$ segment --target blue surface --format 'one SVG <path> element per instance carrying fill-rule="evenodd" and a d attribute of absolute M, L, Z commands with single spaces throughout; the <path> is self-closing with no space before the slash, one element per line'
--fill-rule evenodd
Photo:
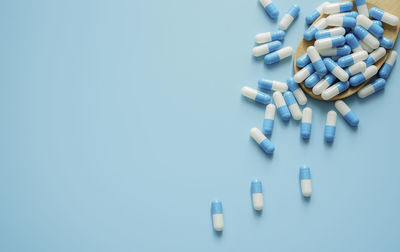
<path fill-rule="evenodd" d="M 323 135 L 326 112 L 334 107 L 332 103 L 310 100 L 308 104 L 313 110 L 313 122 L 311 138 L 307 143 L 300 138 L 300 123 L 293 120 L 286 124 L 277 118 L 271 140 L 277 148 L 273 156 L 266 155 L 249 136 L 250 127 L 262 127 L 264 107 L 241 97 L 240 90 L 245 84 L 256 88 L 259 77 L 285 81 L 292 72 L 292 61 L 288 59 L 272 66 L 265 66 L 262 60 L 254 59 L 251 54 L 255 33 L 275 30 L 278 25 L 271 20 L 257 1 L 135 1 L 121 0 L 107 1 L 5 0 L 0 2 L 1 58 L 0 113 L 1 117 L 0 150 L 0 251 L 47 252 L 108 251 L 328 251 L 399 251 L 400 191 L 397 145 L 400 139 L 398 112 L 400 87 L 396 82 L 400 75 L 396 64 L 384 90 L 363 100 L 355 96 L 345 100 L 362 121 L 357 129 L 350 128 L 342 118 L 338 117 L 335 142 L 331 145 L 324 143 Z M 304 17 L 320 3 L 309 0 L 301 2 L 302 11 L 285 38 L 285 45 L 296 46 L 305 28 Z M 250 194 L 250 180 L 258 176 L 263 182 L 265 208 L 260 216 L 253 211 Z M 304 163 L 312 168 L 313 197 L 308 201 L 302 198 L 298 178 L 298 169 Z M 225 228 L 221 236 L 212 230 L 210 205 L 215 197 L 223 200 Z M 274 1 L 282 14 L 295 2 Z"/>

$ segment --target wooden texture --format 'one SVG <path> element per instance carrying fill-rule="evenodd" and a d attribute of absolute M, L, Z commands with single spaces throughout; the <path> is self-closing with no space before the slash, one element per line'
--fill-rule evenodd
<path fill-rule="evenodd" d="M 400 17 L 400 0 L 367 0 L 367 4 L 368 8 L 376 7 L 399 17 Z M 296 50 L 294 60 L 294 73 L 297 73 L 300 69 L 296 65 L 296 61 L 302 54 L 306 53 L 307 47 L 313 45 L 315 40 L 311 41 L 307 41 L 302 39 L 299 44 Z M 396 42 L 397 37 L 399 29 L 399 26 L 395 27 L 383 23 L 383 27 L 385 31 L 384 36 Z M 351 86 L 348 90 L 331 99 L 331 101 L 341 99 L 348 97 L 352 95 L 361 89 L 369 80 L 356 87 Z M 315 95 L 312 93 L 312 89 L 305 87 L 304 82 L 300 83 L 299 84 L 304 91 L 311 97 L 319 100 L 323 100 L 320 95 Z M 386 59 L 388 54 L 391 50 L 387 50 L 387 54 L 380 60 L 375 64 L 379 69 L 383 64 Z M 325 17 L 328 15 L 323 15 L 314 22 L 314 23 L 318 21 L 321 17 Z M 353 0 L 354 10 L 356 10 L 355 4 Z"/>

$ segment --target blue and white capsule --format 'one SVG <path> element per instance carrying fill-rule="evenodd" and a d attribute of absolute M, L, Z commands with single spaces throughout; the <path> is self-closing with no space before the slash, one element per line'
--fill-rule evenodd
<path fill-rule="evenodd" d="M 301 188 L 301 190 L 303 197 L 311 197 L 312 194 L 311 177 L 310 167 L 306 165 L 302 165 L 299 170 L 299 176 Z"/>
<path fill-rule="evenodd" d="M 263 131 L 265 135 L 269 136 L 271 135 L 273 130 L 275 117 L 276 111 L 276 106 L 273 104 L 268 104 L 266 107 L 265 114 L 263 122 Z"/>
<path fill-rule="evenodd" d="M 325 58 L 324 61 L 325 65 L 329 71 L 341 81 L 344 82 L 348 80 L 349 79 L 349 75 L 335 62 L 331 59 L 329 58 Z"/>
<path fill-rule="evenodd" d="M 300 130 L 300 134 L 303 139 L 309 139 L 311 135 L 312 121 L 312 109 L 308 107 L 307 107 L 303 109 L 302 116 L 302 121 Z"/>
<path fill-rule="evenodd" d="M 256 34 L 255 38 L 255 42 L 259 44 L 266 43 L 273 41 L 280 41 L 284 40 L 285 34 L 285 32 L 281 30 L 277 30 L 279 31 L 268 32 Z"/>
<path fill-rule="evenodd" d="M 343 46 L 345 44 L 345 40 L 344 36 L 340 35 L 338 36 L 330 37 L 316 40 L 314 44 L 315 47 L 319 50 L 327 49 L 330 48 Z"/>
<path fill-rule="evenodd" d="M 336 78 L 333 74 L 329 73 L 315 85 L 312 90 L 313 94 L 317 95 L 321 95 L 323 91 L 327 89 L 329 86 L 333 84 L 336 79 Z"/>
<path fill-rule="evenodd" d="M 317 39 L 327 38 L 330 37 L 342 35 L 343 36 L 345 35 L 346 31 L 343 27 L 336 27 L 334 28 L 326 29 L 316 32 L 315 37 Z"/>
<path fill-rule="evenodd" d="M 356 24 L 356 19 L 352 17 L 344 16 L 341 17 L 337 16 L 328 16 L 327 19 L 327 24 L 330 26 L 336 26 L 348 28 L 354 28 Z"/>
<path fill-rule="evenodd" d="M 296 83 L 292 77 L 289 77 L 287 80 L 287 84 L 290 91 L 292 92 L 296 99 L 299 105 L 305 105 L 307 102 L 307 98 L 304 93 L 303 91 L 298 84 L 299 83 Z"/>
<path fill-rule="evenodd" d="M 321 18 L 318 22 L 308 28 L 304 33 L 304 38 L 306 41 L 310 41 L 315 38 L 315 34 L 317 31 L 325 29 L 328 25 L 326 19 L 327 18 Z"/>
<path fill-rule="evenodd" d="M 347 90 L 349 87 L 349 82 L 347 81 L 343 82 L 339 82 L 332 86 L 331 86 L 322 92 L 321 96 L 323 100 L 328 100 Z"/>
<path fill-rule="evenodd" d="M 381 21 L 377 20 L 372 20 L 372 22 L 382 27 L 383 25 Z"/>
<path fill-rule="evenodd" d="M 324 13 L 323 10 L 325 6 L 329 4 L 329 2 L 324 2 L 315 9 L 309 14 L 306 17 L 306 21 L 307 25 L 309 25 L 311 24 L 317 19 Z"/>
<path fill-rule="evenodd" d="M 360 40 L 359 42 L 361 47 L 363 47 L 361 48 L 369 53 L 371 53 L 374 49 L 367 45 L 367 44 Z"/>
<path fill-rule="evenodd" d="M 325 75 L 327 73 L 327 69 L 319 53 L 315 47 L 313 46 L 309 46 L 307 49 L 307 54 L 309 57 L 316 72 L 317 73 L 321 75 Z"/>
<path fill-rule="evenodd" d="M 324 132 L 324 137 L 325 141 L 329 143 L 333 142 L 333 141 L 335 137 L 336 125 L 337 117 L 337 113 L 334 111 L 332 110 L 327 113 L 327 117 Z"/>
<path fill-rule="evenodd" d="M 367 67 L 372 65 L 374 64 L 386 55 L 386 50 L 382 47 L 380 47 L 374 51 L 370 54 L 369 54 L 367 59 L 366 60 Z"/>
<path fill-rule="evenodd" d="M 368 67 L 367 68 L 363 73 L 359 73 L 351 77 L 349 81 L 351 86 L 358 86 L 372 77 L 377 74 L 378 70 L 378 68 L 374 65 L 372 65 Z"/>
<path fill-rule="evenodd" d="M 315 70 L 312 63 L 310 63 L 303 68 L 294 75 L 294 81 L 298 83 L 300 83 L 302 82 L 313 73 L 315 72 Z"/>
<path fill-rule="evenodd" d="M 380 44 L 378 40 L 364 28 L 358 25 L 356 25 L 353 31 L 355 35 L 358 39 L 366 44 L 373 49 L 374 49 L 378 48 Z"/>
<path fill-rule="evenodd" d="M 262 183 L 260 179 L 253 179 L 251 182 L 251 189 L 253 208 L 257 211 L 261 211 L 263 208 L 263 196 L 262 187 Z"/>
<path fill-rule="evenodd" d="M 357 127 L 359 123 L 359 119 L 357 116 L 343 100 L 339 100 L 335 102 L 335 107 L 343 117 L 348 124 L 353 127 Z"/>
<path fill-rule="evenodd" d="M 288 87 L 286 83 L 285 82 L 275 81 L 276 80 L 259 79 L 258 81 L 258 85 L 259 89 L 265 89 L 263 90 L 273 91 L 286 92 L 288 89 Z"/>
<path fill-rule="evenodd" d="M 296 4 L 295 4 L 291 6 L 288 11 L 283 17 L 279 23 L 278 25 L 281 30 L 287 30 L 292 23 L 298 16 L 300 11 L 300 7 Z"/>
<path fill-rule="evenodd" d="M 346 45 L 343 45 L 345 46 L 335 48 L 331 48 L 320 50 L 318 50 L 321 56 L 327 57 L 330 56 L 342 56 L 347 55 L 351 53 L 351 49 L 350 46 Z"/>
<path fill-rule="evenodd" d="M 346 2 L 333 3 L 327 4 L 329 5 L 324 6 L 324 13 L 327 14 L 331 14 L 343 12 L 347 12 L 352 10 L 353 8 L 353 3 L 350 1 L 344 1 Z"/>
<path fill-rule="evenodd" d="M 311 64 L 311 59 L 309 57 L 307 53 L 305 53 L 299 57 L 296 61 L 296 63 L 297 67 L 302 68 L 309 64 L 310 62 Z"/>
<path fill-rule="evenodd" d="M 398 17 L 394 15 L 377 8 L 373 7 L 375 8 L 371 8 L 369 11 L 370 16 L 375 19 L 384 22 L 382 23 L 386 23 L 392 26 L 397 26 L 399 22 L 399 18 Z"/>
<path fill-rule="evenodd" d="M 353 65 L 358 62 L 367 59 L 368 55 L 368 53 L 367 52 L 363 50 L 363 51 L 356 52 L 349 55 L 344 56 L 340 58 L 339 58 L 337 62 L 340 67 L 347 67 Z"/>
<path fill-rule="evenodd" d="M 396 51 L 392 50 L 389 54 L 385 62 L 379 71 L 379 77 L 382 78 L 386 80 L 389 76 L 396 61 L 398 56 L 398 54 Z"/>
<path fill-rule="evenodd" d="M 314 73 L 310 75 L 305 81 L 305 86 L 308 88 L 313 88 L 321 79 L 321 77 L 325 76 L 323 75 L 319 75 L 318 73 Z"/>
<path fill-rule="evenodd" d="M 253 52 L 253 56 L 257 57 L 262 56 L 274 51 L 278 50 L 282 46 L 282 42 L 278 41 L 274 41 L 272 42 L 271 42 L 254 47 L 252 51 Z"/>
<path fill-rule="evenodd" d="M 263 6 L 266 12 L 271 19 L 277 19 L 279 15 L 279 11 L 275 4 L 270 0 L 260 0 L 261 5 Z"/>
<path fill-rule="evenodd" d="M 284 59 L 291 56 L 293 52 L 293 51 L 292 47 L 288 46 L 289 47 L 285 47 L 277 51 L 267 54 L 264 58 L 264 63 L 267 65 L 273 64 L 279 62 Z"/>
<path fill-rule="evenodd" d="M 358 96 L 361 98 L 365 98 L 379 91 L 384 89 L 386 82 L 386 80 L 382 78 L 379 78 L 374 81 L 374 82 L 367 85 L 366 85 L 358 91 Z"/>
<path fill-rule="evenodd" d="M 283 121 L 289 121 L 291 116 L 289 109 L 281 93 L 277 91 L 276 90 L 273 94 L 273 96 L 274 102 L 277 108 L 278 112 L 280 116 Z"/>
<path fill-rule="evenodd" d="M 384 29 L 379 25 L 375 23 L 367 17 L 363 15 L 359 15 L 358 17 L 357 15 L 357 24 L 363 27 L 364 28 L 373 35 L 378 38 L 382 37 L 384 33 Z"/>
<path fill-rule="evenodd" d="M 354 11 L 349 11 L 351 12 L 347 12 L 332 14 L 328 16 L 337 17 L 349 17 L 356 18 L 359 14 L 358 12 Z"/>
<path fill-rule="evenodd" d="M 211 212 L 213 223 L 214 230 L 219 232 L 223 231 L 224 226 L 223 213 L 222 203 L 221 201 L 217 199 L 218 200 L 213 200 L 211 204 Z"/>
<path fill-rule="evenodd" d="M 284 93 L 284 99 L 294 120 L 300 120 L 302 117 L 302 113 L 298 104 L 297 103 L 295 98 L 292 92 L 288 91 Z"/>
<path fill-rule="evenodd" d="M 271 98 L 269 95 L 262 92 L 256 90 L 252 88 L 246 86 L 244 87 L 243 87 L 241 91 L 243 96 L 244 96 L 254 101 L 265 105 L 271 103 Z"/>
<path fill-rule="evenodd" d="M 363 16 L 369 17 L 369 12 L 366 2 L 366 0 L 355 0 L 355 4 L 357 8 L 357 10 L 360 15 L 365 15 Z"/>
<path fill-rule="evenodd" d="M 367 67 L 366 63 L 364 61 L 360 61 L 345 69 L 344 70 L 350 75 L 348 76 L 353 76 L 359 73 L 361 73 L 365 71 Z"/>
<path fill-rule="evenodd" d="M 257 128 L 253 128 L 250 130 L 250 134 L 251 136 L 256 142 L 263 151 L 267 154 L 271 154 L 274 152 L 275 148 L 271 141 Z"/>
<path fill-rule="evenodd" d="M 390 39 L 386 37 L 382 36 L 384 37 L 381 37 L 379 40 L 381 48 L 382 47 L 386 49 L 390 49 L 393 48 L 394 42 Z"/>
<path fill-rule="evenodd" d="M 358 52 L 363 50 L 363 49 L 360 45 L 358 39 L 352 33 L 348 33 L 345 37 L 346 41 L 346 44 L 350 46 L 352 51 L 354 52 Z"/>

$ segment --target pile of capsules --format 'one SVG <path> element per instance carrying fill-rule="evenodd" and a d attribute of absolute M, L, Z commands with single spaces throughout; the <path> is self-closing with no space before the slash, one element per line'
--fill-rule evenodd
<path fill-rule="evenodd" d="M 358 97 L 364 98 L 383 89 L 397 59 L 397 51 L 391 50 L 385 62 L 379 71 L 375 64 L 386 55 L 388 49 L 393 48 L 394 42 L 388 38 L 384 37 L 382 22 L 394 27 L 398 27 L 399 17 L 377 8 L 368 9 L 365 0 L 355 0 L 357 11 L 353 11 L 353 2 L 349 1 L 335 3 L 325 2 L 312 11 L 306 18 L 306 23 L 311 26 L 304 32 L 304 39 L 309 42 L 315 39 L 314 46 L 309 46 L 306 53 L 296 60 L 296 65 L 302 69 L 293 76 L 287 79 L 286 83 L 273 80 L 261 79 L 257 82 L 259 90 L 274 91 L 272 96 L 247 86 L 242 88 L 242 95 L 258 103 L 266 105 L 265 114 L 262 129 L 252 128 L 249 134 L 266 154 L 273 154 L 275 147 L 267 137 L 272 134 L 276 110 L 283 121 L 289 121 L 291 117 L 295 120 L 302 120 L 300 132 L 301 137 L 306 140 L 311 137 L 312 110 L 309 106 L 301 110 L 299 106 L 307 104 L 307 98 L 298 83 L 305 82 L 305 86 L 312 89 L 313 94 L 320 95 L 325 100 L 329 100 L 345 91 L 351 86 L 356 87 L 375 76 L 377 77 L 374 81 L 366 85 L 358 91 Z M 281 48 L 286 31 L 299 14 L 301 8 L 294 3 L 279 22 L 279 31 L 260 33 L 255 36 L 256 43 L 263 44 L 253 48 L 253 55 L 257 57 L 264 56 L 264 63 L 268 65 L 276 63 L 291 56 L 294 50 L 290 47 Z M 358 117 L 343 100 L 339 100 L 334 103 L 336 109 L 350 126 L 357 127 L 359 123 Z M 332 109 L 327 114 L 324 132 L 325 142 L 332 143 L 335 137 L 337 113 Z M 222 204 L 220 200 L 213 200 L 211 207 L 214 229 L 221 232 L 223 228 L 223 221 Z M 302 166 L 299 173 L 303 197 L 311 197 L 311 190 L 310 167 Z M 262 197 L 261 180 L 254 179 L 251 186 L 253 205 L 255 210 L 262 210 Z M 280 12 L 271 0 L 259 0 L 270 18 L 277 19 Z M 319 17 L 324 14 L 330 15 L 324 18 Z M 310 25 L 319 19 L 315 24 Z M 338 82 L 334 84 L 336 78 Z"/>

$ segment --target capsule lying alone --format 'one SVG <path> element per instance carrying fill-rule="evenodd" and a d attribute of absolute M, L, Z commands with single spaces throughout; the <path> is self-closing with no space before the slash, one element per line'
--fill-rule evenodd
<path fill-rule="evenodd" d="M 304 107 L 302 114 L 302 121 L 300 131 L 301 137 L 304 139 L 309 139 L 311 134 L 312 120 L 312 109 L 308 107 L 306 107 L 305 109 Z"/>
<path fill-rule="evenodd" d="M 311 178 L 310 167 L 306 165 L 302 165 L 299 170 L 299 176 L 301 187 L 302 195 L 305 197 L 311 197 L 312 191 L 311 182 Z"/>
<path fill-rule="evenodd" d="M 257 211 L 261 211 L 263 208 L 263 199 L 262 184 L 261 180 L 257 179 L 253 179 L 251 182 L 251 189 L 253 208 Z"/>
<path fill-rule="evenodd" d="M 385 88 L 386 80 L 382 78 L 378 78 L 373 82 L 369 84 L 366 85 L 358 91 L 358 96 L 361 98 L 365 98 Z"/>
<path fill-rule="evenodd" d="M 315 9 L 309 14 L 306 17 L 306 22 L 309 26 L 311 24 L 323 14 L 323 8 L 327 5 L 331 3 L 327 2 L 324 2 Z"/>
<path fill-rule="evenodd" d="M 379 77 L 382 78 L 386 80 L 389 76 L 396 61 L 398 56 L 398 54 L 396 51 L 392 50 L 389 54 L 385 62 L 379 71 Z"/>
<path fill-rule="evenodd" d="M 369 11 L 370 16 L 375 19 L 383 22 L 393 26 L 397 26 L 399 22 L 399 18 L 396 16 L 390 13 L 384 11 L 380 9 L 373 7 L 375 8 L 371 8 Z"/>
<path fill-rule="evenodd" d="M 327 143 L 333 142 L 335 135 L 336 128 L 337 114 L 335 111 L 332 110 L 327 113 L 327 117 L 324 132 L 324 138 Z"/>
<path fill-rule="evenodd" d="M 300 105 L 305 105 L 307 102 L 307 98 L 304 93 L 302 89 L 300 87 L 294 80 L 292 77 L 289 77 L 286 82 L 287 82 L 288 88 L 294 95 L 297 101 Z"/>
<path fill-rule="evenodd" d="M 215 231 L 222 231 L 224 227 L 223 214 L 222 202 L 219 200 L 213 200 L 211 204 L 211 211 L 213 223 L 213 228 L 214 226 Z"/>
<path fill-rule="evenodd" d="M 279 11 L 274 3 L 270 0 L 260 0 L 261 5 L 263 6 L 266 12 L 271 19 L 277 19 L 279 15 Z"/>
<path fill-rule="evenodd" d="M 252 128 L 250 131 L 250 134 L 251 136 L 256 142 L 263 151 L 267 154 L 271 154 L 274 152 L 275 148 L 273 144 L 271 142 L 260 130 L 256 128 Z"/>
<path fill-rule="evenodd" d="M 278 41 L 274 41 L 254 47 L 252 51 L 253 52 L 253 56 L 257 57 L 262 56 L 274 51 L 278 50 L 282 46 L 282 42 Z"/>
<path fill-rule="evenodd" d="M 268 65 L 276 63 L 292 55 L 293 51 L 292 47 L 289 46 L 268 54 L 264 57 L 264 63 Z"/>
<path fill-rule="evenodd" d="M 292 92 L 288 91 L 284 93 L 284 99 L 294 120 L 300 120 L 302 117 L 302 113 L 300 109 Z"/>
<path fill-rule="evenodd" d="M 296 4 L 295 4 L 291 6 L 288 11 L 283 17 L 279 23 L 279 25 L 278 25 L 281 30 L 287 30 L 292 23 L 298 16 L 300 11 L 300 7 Z"/>
<path fill-rule="evenodd" d="M 348 124 L 353 127 L 357 127 L 359 123 L 359 119 L 357 116 L 344 101 L 340 100 L 339 100 L 335 102 L 335 107 L 340 113 Z"/>
<path fill-rule="evenodd" d="M 280 40 L 281 41 L 283 40 L 285 36 L 285 32 L 280 30 L 277 31 L 269 32 L 268 32 L 256 34 L 255 38 L 255 42 L 259 44 L 274 41 Z"/>
<path fill-rule="evenodd" d="M 243 96 L 244 96 L 254 101 L 265 105 L 271 103 L 271 98 L 269 95 L 251 88 L 246 86 L 244 87 L 243 87 L 241 91 Z"/>
<path fill-rule="evenodd" d="M 270 136 L 272 133 L 274 125 L 275 116 L 276 110 L 276 106 L 273 104 L 269 104 L 266 106 L 265 113 L 263 123 L 263 130 L 264 134 Z"/>

